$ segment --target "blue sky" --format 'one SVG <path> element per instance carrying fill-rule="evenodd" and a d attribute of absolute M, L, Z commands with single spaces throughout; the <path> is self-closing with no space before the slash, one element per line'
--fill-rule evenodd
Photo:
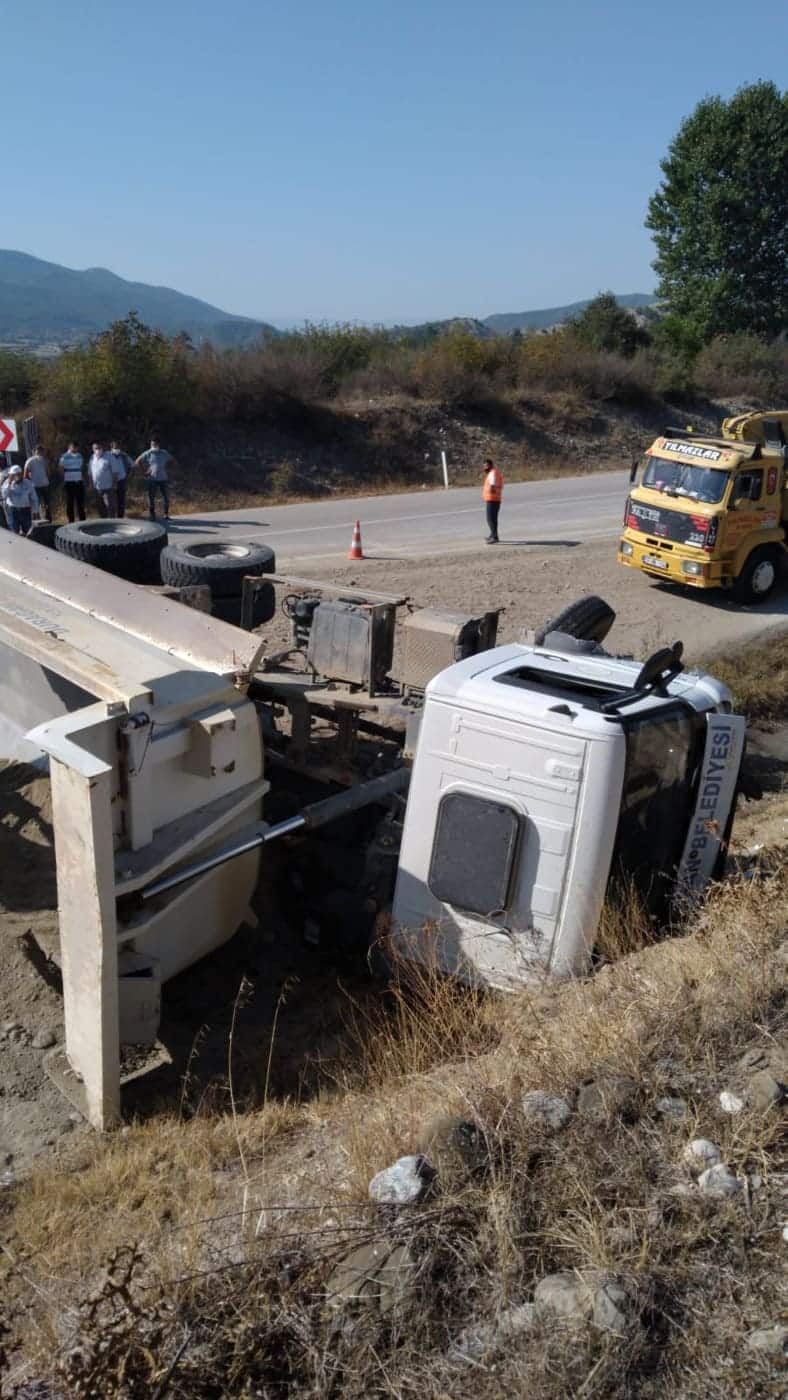
<path fill-rule="evenodd" d="M 683 117 L 708 93 L 732 94 L 742 83 L 784 76 L 788 15 L 784 0 L 661 0 L 657 5 L 628 0 L 332 0 L 0 0 L 4 60 L 1 244 L 74 267 L 105 266 L 128 278 L 174 286 L 238 313 L 276 320 L 406 320 L 524 309 L 565 303 L 604 289 L 649 291 L 654 285 L 650 239 L 642 226 L 646 203 L 659 178 L 659 161 Z"/>

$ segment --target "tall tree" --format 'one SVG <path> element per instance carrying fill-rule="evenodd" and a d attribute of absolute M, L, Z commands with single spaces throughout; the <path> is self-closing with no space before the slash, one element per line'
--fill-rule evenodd
<path fill-rule="evenodd" d="M 774 335 L 788 327 L 788 92 L 781 93 L 772 82 L 760 82 L 740 89 L 728 102 L 717 96 L 704 99 L 682 125 L 661 165 L 663 181 L 649 203 L 646 225 L 653 233 L 657 251 L 654 267 L 660 279 L 659 292 L 669 311 L 691 323 L 701 339 L 741 331 Z"/>
<path fill-rule="evenodd" d="M 594 350 L 620 354 L 626 357 L 633 356 L 638 347 L 648 343 L 649 337 L 634 315 L 618 305 L 615 295 L 609 291 L 599 294 L 591 300 L 580 315 L 570 320 L 569 325 L 573 328 L 579 339 Z"/>

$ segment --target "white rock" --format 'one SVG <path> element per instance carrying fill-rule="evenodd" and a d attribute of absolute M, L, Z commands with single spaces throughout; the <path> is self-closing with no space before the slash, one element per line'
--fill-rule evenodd
<path fill-rule="evenodd" d="M 586 1320 L 590 1316 L 593 1305 L 591 1291 L 584 1280 L 571 1272 L 563 1272 L 545 1276 L 536 1286 L 534 1294 L 534 1303 L 538 1315 L 550 1314 L 574 1322 Z"/>
<path fill-rule="evenodd" d="M 422 1199 L 435 1174 L 433 1170 L 421 1154 L 402 1157 L 389 1167 L 376 1174 L 371 1181 L 368 1189 L 370 1198 L 379 1204 L 406 1205 L 415 1203 Z"/>
<path fill-rule="evenodd" d="M 531 1090 L 524 1094 L 522 1100 L 522 1110 L 526 1119 L 557 1132 L 565 1126 L 571 1116 L 571 1107 L 565 1098 L 540 1090 Z"/>
<path fill-rule="evenodd" d="M 631 1301 L 625 1288 L 614 1279 L 599 1273 L 580 1276 L 567 1271 L 547 1276 L 537 1284 L 534 1294 L 534 1303 L 537 1315 L 557 1317 L 571 1324 L 590 1322 L 602 1331 L 622 1337 L 630 1325 Z"/>
<path fill-rule="evenodd" d="M 740 1181 L 725 1163 L 718 1163 L 700 1174 L 697 1185 L 704 1194 L 717 1198 L 733 1198 L 739 1195 L 743 1189 Z"/>
<path fill-rule="evenodd" d="M 630 1306 L 630 1300 L 626 1291 L 621 1285 L 612 1280 L 606 1280 L 598 1285 L 593 1292 L 593 1322 L 601 1330 L 620 1337 L 625 1335 L 628 1325 L 628 1314 Z"/>
<path fill-rule="evenodd" d="M 783 1225 L 782 1234 L 782 1238 L 784 1242 L 788 1243 L 788 1223 Z"/>
<path fill-rule="evenodd" d="M 690 1168 L 699 1171 L 718 1165 L 722 1159 L 719 1147 L 713 1142 L 704 1138 L 695 1138 L 687 1145 L 683 1153 L 683 1160 Z"/>
<path fill-rule="evenodd" d="M 723 1112 L 731 1115 L 735 1115 L 741 1112 L 744 1107 L 744 1102 L 742 1098 L 730 1091 L 722 1091 L 719 1095 L 719 1101 Z"/>
<path fill-rule="evenodd" d="M 493 1322 L 483 1322 L 466 1328 L 451 1346 L 448 1354 L 451 1361 L 460 1364 L 471 1364 L 485 1356 L 488 1352 L 514 1340 L 532 1327 L 535 1319 L 535 1308 L 533 1304 L 524 1304 L 506 1309 Z"/>
<path fill-rule="evenodd" d="M 690 1115 L 686 1102 L 681 1098 L 670 1096 L 666 1096 L 657 1101 L 656 1108 L 662 1117 L 677 1120 L 681 1120 L 685 1119 Z"/>
<path fill-rule="evenodd" d="M 746 1344 L 749 1349 L 763 1352 L 769 1355 L 780 1356 L 788 1356 L 788 1326 L 780 1324 L 773 1325 L 755 1330 L 749 1334 L 746 1340 Z"/>

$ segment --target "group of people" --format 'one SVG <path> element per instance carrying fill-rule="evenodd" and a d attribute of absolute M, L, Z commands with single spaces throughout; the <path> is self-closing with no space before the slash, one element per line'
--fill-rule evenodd
<path fill-rule="evenodd" d="M 76 443 L 71 440 L 57 465 L 63 481 L 67 519 L 71 523 L 86 520 L 87 486 L 91 487 L 99 516 L 103 518 L 124 518 L 128 480 L 135 467 L 142 470 L 146 479 L 150 519 L 156 520 L 157 495 L 161 497 L 165 520 L 170 517 L 169 469 L 176 465 L 174 457 L 153 437 L 148 448 L 135 459 L 131 458 L 119 441 L 113 439 L 107 449 L 102 441 L 94 441 L 86 472 L 84 458 Z M 0 472 L 0 522 L 14 533 L 27 533 L 35 516 L 51 522 L 54 473 L 41 446 L 37 446 L 24 465 L 13 465 Z"/>

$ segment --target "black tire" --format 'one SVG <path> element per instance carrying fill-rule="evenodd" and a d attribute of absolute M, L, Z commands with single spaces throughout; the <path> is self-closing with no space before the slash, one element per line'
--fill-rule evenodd
<path fill-rule="evenodd" d="M 27 532 L 27 538 L 28 538 L 46 547 L 55 548 L 55 538 L 58 526 L 52 522 L 42 521 L 35 521 Z"/>
<path fill-rule="evenodd" d="M 56 531 L 55 548 L 65 555 L 113 574 L 130 582 L 147 583 L 159 582 L 159 559 L 167 540 L 166 529 L 159 523 L 126 518 L 92 520 L 60 526 Z"/>
<path fill-rule="evenodd" d="M 231 598 L 241 596 L 243 576 L 250 575 L 258 576 L 276 571 L 275 552 L 267 546 L 241 540 L 197 541 L 189 545 L 168 545 L 161 553 L 161 575 L 163 583 L 180 586 L 190 584 L 209 584 L 213 598 Z"/>
<path fill-rule="evenodd" d="M 764 546 L 753 551 L 748 558 L 741 573 L 732 586 L 732 596 L 738 602 L 744 604 L 758 603 L 765 600 L 772 592 L 779 574 L 781 561 L 780 552 L 774 547 Z"/>
<path fill-rule="evenodd" d="M 543 645 L 545 637 L 551 632 L 559 632 L 572 637 L 601 643 L 610 631 L 616 616 L 615 612 L 606 602 L 596 595 L 585 595 L 569 606 L 535 633 L 535 643 L 539 646 Z"/>

